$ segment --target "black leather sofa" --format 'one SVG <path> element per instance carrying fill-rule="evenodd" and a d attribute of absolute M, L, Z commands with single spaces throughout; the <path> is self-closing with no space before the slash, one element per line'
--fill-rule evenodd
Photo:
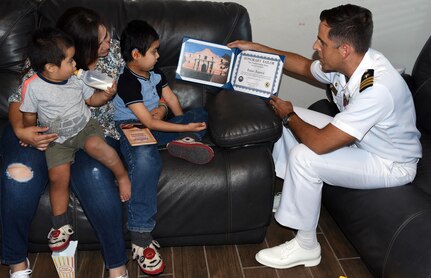
<path fill-rule="evenodd" d="M 272 200 L 275 177 L 271 155 L 271 144 L 280 136 L 281 124 L 260 98 L 228 91 L 219 91 L 213 88 L 175 80 L 174 72 L 177 64 L 182 36 L 188 36 L 223 44 L 236 39 L 251 39 L 250 21 L 246 9 L 238 4 L 194 1 L 126 0 L 2 0 L 0 4 L 0 111 L 0 131 L 7 123 L 7 99 L 12 89 L 20 82 L 20 70 L 24 61 L 29 36 L 36 26 L 54 24 L 55 20 L 66 8 L 79 5 L 93 8 L 103 15 L 116 37 L 128 21 L 137 18 L 145 19 L 155 26 L 161 37 L 159 66 L 165 71 L 173 88 L 184 107 L 206 106 L 210 116 L 208 141 L 215 148 L 215 159 L 207 165 L 193 165 L 169 156 L 165 150 L 161 150 L 164 166 L 159 185 L 157 225 L 154 234 L 163 246 L 251 243 L 262 242 L 271 217 Z M 427 107 L 431 101 L 431 39 L 419 56 L 411 76 L 406 76 L 412 89 L 418 116 L 418 125 L 422 132 L 423 156 L 419 163 L 417 177 L 411 185 L 396 188 L 360 191 L 328 186 L 324 188 L 323 203 L 374 275 L 378 277 L 431 277 L 431 170 L 431 110 Z M 30 235 L 30 251 L 47 251 L 46 234 L 50 226 L 48 195 L 44 193 Z M 77 199 L 72 196 L 71 205 L 80 249 L 98 249 L 98 241 L 81 208 Z M 327 99 L 313 104 L 310 108 L 327 113 L 335 113 Z"/>
<path fill-rule="evenodd" d="M 372 273 L 377 277 L 401 277 L 431 277 L 431 111 L 429 107 L 431 103 L 431 36 L 423 48 L 417 59 L 411 74 L 403 75 L 413 94 L 417 117 L 417 125 L 422 134 L 421 141 L 423 149 L 423 158 L 419 161 L 417 175 L 414 181 L 410 185 L 392 188 L 369 190 L 355 190 L 325 185 L 323 195 L 323 204 L 355 248 Z M 313 104 L 310 109 L 334 115 L 337 111 L 333 104 L 326 100 L 322 100 Z"/>
<path fill-rule="evenodd" d="M 275 176 L 270 146 L 281 136 L 281 123 L 262 98 L 231 91 L 222 91 L 206 86 L 174 80 L 183 35 L 222 44 L 238 39 L 251 39 L 250 19 L 246 9 L 239 4 L 193 1 L 69 0 L 2 0 L 0 4 L 0 100 L 0 125 L 2 129 L 7 123 L 7 98 L 20 81 L 20 73 L 26 54 L 29 36 L 36 27 L 54 24 L 65 9 L 75 6 L 89 7 L 99 12 L 113 32 L 113 36 L 118 38 L 124 26 L 132 19 L 144 19 L 155 27 L 161 38 L 159 66 L 166 74 L 169 82 L 184 108 L 205 107 L 209 114 L 209 132 L 206 140 L 215 149 L 215 157 L 208 165 L 195 165 L 170 156 L 162 149 L 163 168 L 159 184 L 157 225 L 152 235 L 164 246 L 257 243 L 263 240 L 272 215 L 272 202 L 275 180 Z M 48 195 L 46 191 L 41 200 L 30 233 L 30 251 L 48 251 L 46 236 L 50 226 L 50 211 Z M 99 247 L 97 239 L 76 198 L 72 196 L 70 202 L 79 249 L 93 249 Z"/>

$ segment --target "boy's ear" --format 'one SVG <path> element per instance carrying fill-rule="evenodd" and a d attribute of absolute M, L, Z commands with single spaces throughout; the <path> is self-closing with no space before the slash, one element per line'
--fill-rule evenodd
<path fill-rule="evenodd" d="M 45 70 L 51 73 L 55 71 L 58 67 L 59 66 L 55 66 L 57 65 L 51 63 L 47 63 L 46 65 L 45 63 L 44 70 Z"/>
<path fill-rule="evenodd" d="M 138 59 L 140 55 L 140 53 L 137 49 L 133 49 L 131 53 L 133 58 L 134 59 Z"/>

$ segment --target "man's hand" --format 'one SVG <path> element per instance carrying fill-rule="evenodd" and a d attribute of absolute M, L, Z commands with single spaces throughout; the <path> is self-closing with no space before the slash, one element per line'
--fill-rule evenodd
<path fill-rule="evenodd" d="M 237 40 L 232 42 L 231 42 L 227 44 L 228 47 L 233 48 L 238 48 L 242 50 L 258 50 L 256 49 L 258 45 L 258 44 L 249 41 L 241 40 Z"/>
<path fill-rule="evenodd" d="M 58 134 L 44 134 L 42 133 L 48 131 L 49 127 L 44 127 L 30 126 L 32 127 L 21 128 L 15 132 L 17 136 L 20 140 L 20 144 L 25 147 L 30 145 L 35 148 L 41 151 L 45 151 L 50 143 L 58 138 Z"/>
<path fill-rule="evenodd" d="M 278 116 L 281 118 L 283 118 L 290 113 L 293 112 L 293 106 L 291 102 L 289 101 L 285 101 L 281 99 L 276 96 L 271 96 L 269 103 L 276 114 Z"/>

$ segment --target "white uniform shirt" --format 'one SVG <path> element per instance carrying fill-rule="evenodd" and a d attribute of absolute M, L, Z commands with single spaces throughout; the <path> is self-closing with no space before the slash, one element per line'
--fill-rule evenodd
<path fill-rule="evenodd" d="M 344 75 L 336 72 L 324 73 L 321 68 L 320 61 L 313 62 L 311 69 L 313 76 L 319 81 L 326 84 L 331 84 L 336 89 L 332 92 L 334 100 L 341 112 L 334 117 L 332 124 L 341 130 L 356 138 L 356 146 L 389 160 L 402 163 L 413 162 L 421 157 L 422 149 L 419 141 L 420 133 L 416 127 L 416 116 L 412 96 L 407 85 L 401 76 L 384 56 L 376 50 L 369 49 L 360 64 L 347 83 Z M 369 69 L 374 69 L 374 81 L 372 85 L 361 92 L 359 91 L 362 75 Z"/>

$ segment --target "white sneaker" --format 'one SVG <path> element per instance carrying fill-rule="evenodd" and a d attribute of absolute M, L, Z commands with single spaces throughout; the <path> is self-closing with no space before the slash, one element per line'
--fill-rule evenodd
<path fill-rule="evenodd" d="M 10 276 L 10 278 L 30 278 L 32 271 L 30 267 L 30 263 L 28 259 L 29 258 L 26 258 L 27 264 L 27 269 L 19 271 L 17 271 L 13 273 L 10 271 L 9 270 Z"/>
<path fill-rule="evenodd" d="M 258 262 L 264 265 L 274 268 L 281 269 L 290 268 L 299 265 L 305 265 L 306 267 L 310 267 L 315 266 L 319 264 L 321 260 L 321 248 L 319 243 L 317 247 L 311 250 L 304 249 L 300 247 L 295 238 L 282 244 L 271 248 L 264 249 L 258 252 L 255 257 Z"/>

